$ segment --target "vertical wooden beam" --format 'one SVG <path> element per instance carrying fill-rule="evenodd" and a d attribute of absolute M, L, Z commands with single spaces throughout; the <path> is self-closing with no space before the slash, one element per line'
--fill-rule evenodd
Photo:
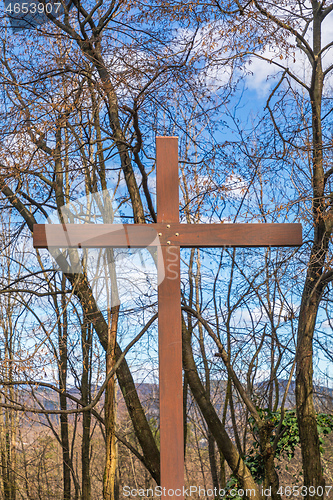
<path fill-rule="evenodd" d="M 158 319 L 159 337 L 159 381 L 160 413 L 160 442 L 161 464 L 161 486 L 166 489 L 166 498 L 176 500 L 183 499 L 184 473 L 183 423 L 182 359 L 181 310 L 180 277 L 180 246 L 162 246 L 163 262 L 159 261 L 159 273 L 161 273 L 161 266 L 164 266 L 164 278 L 158 287 L 158 293 L 159 315 Z M 178 144 L 178 139 L 174 137 L 158 137 L 156 141 L 157 171 L 156 175 L 157 197 L 157 222 L 179 222 Z"/>
<path fill-rule="evenodd" d="M 157 222 L 179 222 L 179 178 L 178 155 L 178 137 L 156 137 L 156 185 L 157 207 Z"/>

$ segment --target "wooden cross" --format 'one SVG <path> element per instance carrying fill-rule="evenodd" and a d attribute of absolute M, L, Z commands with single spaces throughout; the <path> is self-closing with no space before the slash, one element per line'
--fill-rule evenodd
<path fill-rule="evenodd" d="M 159 244 L 158 271 L 159 275 L 158 294 L 159 366 L 160 420 L 161 486 L 166 489 L 166 498 L 178 500 L 183 498 L 184 470 L 182 360 L 181 304 L 180 281 L 180 247 L 253 247 L 276 246 L 297 246 L 302 244 L 302 233 L 301 224 L 179 224 L 178 137 L 156 137 L 156 181 L 157 203 L 157 224 L 96 224 L 34 225 L 34 244 L 35 248 L 64 247 L 143 247 Z"/>

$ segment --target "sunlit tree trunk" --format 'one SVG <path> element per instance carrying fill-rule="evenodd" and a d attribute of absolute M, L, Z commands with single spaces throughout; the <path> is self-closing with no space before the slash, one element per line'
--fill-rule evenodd
<path fill-rule="evenodd" d="M 58 329 L 59 357 L 59 365 L 58 369 L 59 375 L 59 388 L 63 391 L 59 395 L 60 406 L 61 410 L 67 410 L 67 398 L 65 393 L 67 389 L 67 338 L 68 332 L 67 315 L 65 295 L 65 278 L 63 275 L 62 282 L 62 291 L 63 291 L 61 303 L 62 307 L 62 322 L 59 322 Z M 71 500 L 71 462 L 69 440 L 69 427 L 68 416 L 65 412 L 60 415 L 60 422 L 61 440 L 63 460 L 63 500 Z"/>
<path fill-rule="evenodd" d="M 18 418 L 13 409 L 7 408 L 3 408 L 0 412 L 0 435 L 1 471 L 4 500 L 15 500 L 17 489 L 16 451 L 17 423 Z M 13 364 L 14 360 L 14 334 L 15 328 L 13 324 L 13 318 L 14 312 L 10 295 L 8 295 L 3 298 L 1 305 L 0 331 L 2 332 L 3 348 L 0 352 L 1 370 L 1 375 L 4 381 L 9 383 L 3 389 L 4 396 L 1 396 L 1 401 L 8 404 L 16 401 L 16 390 L 12 383 L 14 380 Z M 10 280 L 10 260 L 7 255 L 6 270 L 8 280 Z"/>
<path fill-rule="evenodd" d="M 105 395 L 105 421 L 106 443 L 106 458 L 103 482 L 103 496 L 104 500 L 115 500 L 116 471 L 117 463 L 117 459 L 115 431 L 115 377 L 111 377 L 107 385 Z M 115 361 L 115 350 L 117 329 L 119 313 L 119 305 L 118 305 L 111 308 L 111 324 L 109 329 L 108 342 L 108 346 L 106 354 L 106 373 L 108 374 L 113 368 Z"/>
<path fill-rule="evenodd" d="M 332 215 L 328 218 L 325 196 L 325 181 L 323 161 L 322 119 L 321 115 L 323 82 L 321 43 L 322 16 L 319 2 L 313 0 L 313 51 L 315 60 L 313 66 L 310 94 L 312 113 L 312 176 L 313 198 L 312 206 L 313 216 L 314 238 L 301 304 L 299 319 L 297 343 L 296 388 L 297 415 L 300 438 L 305 486 L 315 486 L 316 492 L 314 498 L 322 498 L 317 492 L 318 486 L 325 486 L 322 470 L 318 431 L 313 396 L 313 339 L 319 305 L 325 284 L 322 280 L 331 232 L 330 228 Z"/>
<path fill-rule="evenodd" d="M 82 433 L 81 454 L 82 478 L 82 493 L 81 500 L 91 500 L 90 462 L 90 437 L 91 415 L 91 411 L 85 411 L 83 414 L 83 424 L 82 422 L 83 429 Z M 91 325 L 84 324 L 82 327 L 82 343 L 83 365 L 81 387 L 82 401 L 85 406 L 90 403 L 90 389 L 91 391 L 89 375 L 91 370 L 92 330 Z"/>

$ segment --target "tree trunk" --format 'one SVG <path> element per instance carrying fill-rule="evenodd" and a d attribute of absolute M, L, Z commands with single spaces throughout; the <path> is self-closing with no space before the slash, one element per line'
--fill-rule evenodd
<path fill-rule="evenodd" d="M 82 491 L 81 500 L 91 500 L 90 464 L 90 436 L 91 414 L 90 410 L 83 412 L 83 428 L 81 450 L 82 482 Z M 84 405 L 88 405 L 90 402 L 90 392 L 89 373 L 91 369 L 91 359 L 90 359 L 92 343 L 92 332 L 91 325 L 84 324 L 82 327 L 82 343 L 83 365 L 81 388 L 82 401 Z"/>
<path fill-rule="evenodd" d="M 320 291 L 312 289 L 314 288 L 308 277 L 302 299 L 298 330 L 297 353 L 296 392 L 297 415 L 302 455 L 304 478 L 304 486 L 313 486 L 317 489 L 318 486 L 325 486 L 322 470 L 315 408 L 313 398 L 313 336 L 318 308 L 320 299 Z M 310 498 L 318 499 L 322 495 L 316 495 Z"/>
<path fill-rule="evenodd" d="M 67 410 L 67 398 L 65 394 L 67 387 L 67 315 L 65 294 L 63 293 L 61 301 L 62 303 L 62 314 L 63 322 L 58 324 L 58 330 L 59 336 L 58 340 L 59 346 L 59 365 L 58 369 L 59 373 L 59 388 L 64 392 L 59 394 L 60 406 L 60 410 Z M 60 414 L 60 422 L 61 440 L 63 460 L 63 500 L 71 500 L 71 465 L 69 439 L 68 418 L 68 414 Z M 62 282 L 62 290 L 65 291 L 65 278 L 63 275 Z"/>
<path fill-rule="evenodd" d="M 214 489 L 218 490 L 219 488 L 218 474 L 216 461 L 215 450 L 215 442 L 214 438 L 209 429 L 208 430 L 208 450 L 210 466 L 211 473 L 213 486 Z"/>
<path fill-rule="evenodd" d="M 260 439 L 260 448 L 263 459 L 264 465 L 264 476 L 263 489 L 271 489 L 271 496 L 272 500 L 281 500 L 281 496 L 278 492 L 279 488 L 279 478 L 275 469 L 274 458 L 274 452 L 273 447 L 271 443 L 272 432 L 274 428 L 274 424 L 268 421 L 263 426 L 259 431 Z"/>
<path fill-rule="evenodd" d="M 106 458 L 104 475 L 103 480 L 103 496 L 104 500 L 115 500 L 116 467 L 117 465 L 116 442 L 115 433 L 115 377 L 111 377 L 106 387 L 105 396 L 105 421 L 106 443 Z M 109 329 L 108 342 L 108 347 L 106 353 L 106 373 L 108 374 L 112 369 L 115 363 L 115 353 L 116 339 L 119 311 L 119 306 L 114 306 L 111 310 L 111 324 Z"/>
<path fill-rule="evenodd" d="M 312 170 L 313 199 L 312 206 L 314 233 L 314 239 L 301 304 L 298 328 L 296 361 L 296 392 L 297 414 L 303 465 L 304 479 L 304 485 L 308 487 L 313 486 L 317 489 L 318 485 L 324 487 L 325 483 L 322 473 L 319 439 L 317 428 L 316 415 L 313 398 L 313 338 L 318 310 L 323 290 L 322 276 L 329 244 L 330 234 L 326 227 L 327 217 L 324 193 L 325 187 L 325 180 L 323 164 L 323 149 L 321 115 L 323 80 L 323 76 L 321 56 L 321 28 L 322 20 L 318 1 L 313 1 L 313 47 L 314 59 L 310 95 L 312 111 Z M 322 495 L 315 494 L 313 500 L 320 499 Z M 309 493 L 306 498 L 310 498 Z"/>

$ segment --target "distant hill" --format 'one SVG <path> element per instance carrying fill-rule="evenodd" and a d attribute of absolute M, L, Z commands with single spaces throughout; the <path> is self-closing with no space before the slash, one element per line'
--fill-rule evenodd
<path fill-rule="evenodd" d="M 25 389 L 21 391 L 20 398 L 23 404 L 28 407 L 33 407 L 40 408 L 51 411 L 59 409 L 59 394 L 51 389 L 40 387 L 35 387 L 31 393 Z M 158 385 L 156 384 L 142 382 L 136 384 L 136 386 L 140 400 L 149 418 L 159 419 L 159 398 Z M 314 394 L 315 405 L 318 412 L 332 413 L 333 409 L 333 389 L 322 386 L 316 386 Z M 223 380 L 211 380 L 211 398 L 218 414 L 222 413 L 224 404 L 227 387 L 227 381 Z M 269 386 L 268 381 L 264 381 L 255 385 L 253 389 L 256 402 L 263 408 L 268 407 L 269 395 Z M 296 406 L 295 387 L 295 381 L 292 381 L 289 388 L 285 406 L 288 410 Z M 117 410 L 120 417 L 126 412 L 126 407 L 119 387 L 117 393 Z M 282 379 L 278 381 L 278 390 L 279 408 L 282 401 L 287 384 L 287 380 Z M 27 413 L 28 417 L 38 421 L 43 425 L 47 424 L 47 417 L 42 414 L 37 415 L 32 413 Z M 79 388 L 69 388 L 68 393 L 80 400 L 81 394 Z M 104 403 L 104 393 L 96 408 L 100 412 Z M 51 422 L 56 423 L 59 419 L 59 415 L 54 414 L 49 416 Z M 76 403 L 68 399 L 68 408 L 76 408 Z M 237 411 L 239 404 L 235 397 L 235 410 Z M 98 391 L 99 387 L 95 386 L 93 391 L 95 395 Z M 273 405 L 275 401 L 275 389 L 273 392 Z M 190 399 L 189 401 L 189 411 L 191 411 Z"/>

